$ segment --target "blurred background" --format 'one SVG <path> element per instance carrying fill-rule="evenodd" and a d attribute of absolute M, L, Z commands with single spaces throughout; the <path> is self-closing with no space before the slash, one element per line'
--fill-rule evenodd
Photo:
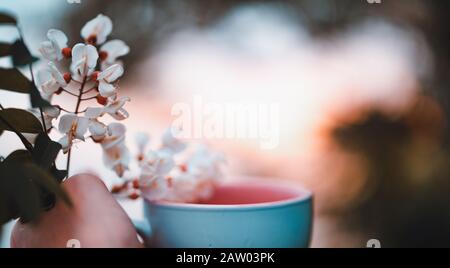
<path fill-rule="evenodd" d="M 228 158 L 227 176 L 236 178 L 242 175 L 275 178 L 304 185 L 314 192 L 315 211 L 312 247 L 365 247 L 367 239 L 380 239 L 382 247 L 450 246 L 450 132 L 449 125 L 450 103 L 450 39 L 449 22 L 450 2 L 445 0 L 384 0 L 379 4 L 370 4 L 365 0 L 306 0 L 284 1 L 220 0 L 159 1 L 155 0 L 83 0 L 78 4 L 62 0 L 24 1 L 0 0 L 0 8 L 17 14 L 29 45 L 35 53 L 49 28 L 61 29 L 69 35 L 71 45 L 80 40 L 79 31 L 85 22 L 102 13 L 112 18 L 114 24 L 113 37 L 125 40 L 132 52 L 124 58 L 126 74 L 121 81 L 121 94 L 130 96 L 133 101 L 126 106 L 131 116 L 127 123 L 131 145 L 133 133 L 147 130 L 156 139 L 172 121 L 171 108 L 177 102 L 192 103 L 193 96 L 201 96 L 205 102 L 271 101 L 280 104 L 279 146 L 271 150 L 263 150 L 252 139 L 214 139 L 205 141 L 213 147 L 224 152 Z M 113 174 L 97 163 L 101 158 L 101 149 L 89 143 L 79 143 L 74 151 L 72 173 L 91 170 L 109 181 L 116 180 Z M 28 98 L 1 92 L 0 98 L 4 106 L 27 106 Z M 20 145 L 13 135 L 3 135 L 0 141 L 1 154 L 6 155 Z M 140 217 L 140 202 L 123 202 L 131 217 Z M 0 41 L 15 40 L 15 31 L 0 28 Z"/>

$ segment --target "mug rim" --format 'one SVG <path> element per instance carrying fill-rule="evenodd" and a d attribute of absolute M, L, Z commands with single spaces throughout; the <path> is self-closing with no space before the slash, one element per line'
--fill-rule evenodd
<path fill-rule="evenodd" d="M 289 191 L 295 191 L 297 195 L 296 197 L 288 198 L 283 200 L 249 204 L 206 204 L 188 203 L 165 201 L 150 201 L 144 197 L 144 204 L 168 209 L 184 210 L 207 211 L 242 211 L 249 210 L 272 209 L 288 206 L 296 205 L 304 203 L 311 203 L 313 195 L 311 191 L 298 185 L 291 185 L 289 186 L 285 183 L 277 183 L 265 181 L 256 181 L 252 179 L 252 181 L 230 182 L 223 184 L 226 185 L 240 185 L 238 184 L 247 185 L 250 183 L 255 183 L 259 186 L 268 186 L 281 188 L 285 189 L 289 188 Z"/>

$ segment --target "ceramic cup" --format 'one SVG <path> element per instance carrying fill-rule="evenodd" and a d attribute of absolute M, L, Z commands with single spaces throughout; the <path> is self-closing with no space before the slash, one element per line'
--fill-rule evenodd
<path fill-rule="evenodd" d="M 258 181 L 249 182 L 229 183 L 218 187 L 210 199 L 201 203 L 181 203 L 144 201 L 144 209 L 145 221 L 138 224 L 138 229 L 152 247 L 194 248 L 293 248 L 308 247 L 312 229 L 312 195 L 308 190 L 301 188 L 284 186 L 277 184 Z"/>

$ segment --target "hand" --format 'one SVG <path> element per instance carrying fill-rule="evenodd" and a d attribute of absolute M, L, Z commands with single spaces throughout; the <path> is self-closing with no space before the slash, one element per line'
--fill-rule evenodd
<path fill-rule="evenodd" d="M 12 232 L 11 241 L 11 247 L 66 247 L 69 239 L 77 239 L 83 248 L 98 247 L 105 247 L 109 248 L 122 247 L 143 247 L 137 238 L 137 234 L 131 221 L 125 212 L 110 193 L 102 181 L 98 178 L 92 175 L 86 174 L 81 174 L 72 177 L 63 182 L 63 186 L 71 198 L 73 204 L 72 208 L 67 207 L 62 201 L 58 200 L 54 208 L 47 212 L 43 213 L 39 221 L 40 222 L 23 224 L 17 222 Z"/>

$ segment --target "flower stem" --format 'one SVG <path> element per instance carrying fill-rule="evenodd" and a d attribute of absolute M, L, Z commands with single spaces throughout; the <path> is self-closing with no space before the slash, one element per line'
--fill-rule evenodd
<path fill-rule="evenodd" d="M 47 127 L 45 121 L 44 115 L 42 107 L 39 107 L 39 110 L 40 114 L 43 127 L 43 131 L 45 132 L 47 131 Z M 34 84 L 35 84 L 34 72 L 33 71 L 32 63 L 29 63 L 29 69 L 31 76 L 33 85 Z"/>
<path fill-rule="evenodd" d="M 42 122 L 43 127 L 43 131 L 46 132 L 46 130 L 47 130 L 45 121 L 43 111 L 41 107 L 39 107 L 40 114 Z M 31 61 L 28 65 L 31 77 L 31 79 L 34 86 L 35 83 L 34 73 L 33 70 L 32 63 Z M 20 42 L 21 40 L 23 44 L 24 42 L 25 44 L 24 37 L 22 30 L 19 26 L 16 26 L 19 36 Z"/>
<path fill-rule="evenodd" d="M 62 111 L 69 113 L 78 114 L 82 113 L 86 111 L 86 109 L 85 109 L 81 111 L 76 112 L 72 112 L 60 106 L 57 107 Z"/>
<path fill-rule="evenodd" d="M 81 99 L 81 101 L 85 101 L 94 99 L 98 96 L 94 96 L 90 97 Z"/>
<path fill-rule="evenodd" d="M 98 87 L 95 86 L 83 92 L 83 94 L 89 93 L 91 91 L 96 89 Z"/>
<path fill-rule="evenodd" d="M 82 82 L 80 87 L 77 101 L 74 114 L 78 114 L 79 112 L 80 104 L 81 104 L 84 88 L 87 80 L 87 76 L 85 76 Z M 69 173 L 71 157 L 71 148 L 69 148 L 68 153 L 67 161 L 66 166 L 67 174 L 67 178 L 69 178 Z"/>
<path fill-rule="evenodd" d="M 73 96 L 78 97 L 78 95 L 71 92 L 65 89 L 62 89 L 62 91 L 68 94 Z"/>
<path fill-rule="evenodd" d="M 82 99 L 82 97 L 84 93 L 83 91 L 87 80 L 87 76 L 85 76 L 79 90 L 78 99 L 76 104 L 75 113 L 77 113 L 79 109 Z"/>

